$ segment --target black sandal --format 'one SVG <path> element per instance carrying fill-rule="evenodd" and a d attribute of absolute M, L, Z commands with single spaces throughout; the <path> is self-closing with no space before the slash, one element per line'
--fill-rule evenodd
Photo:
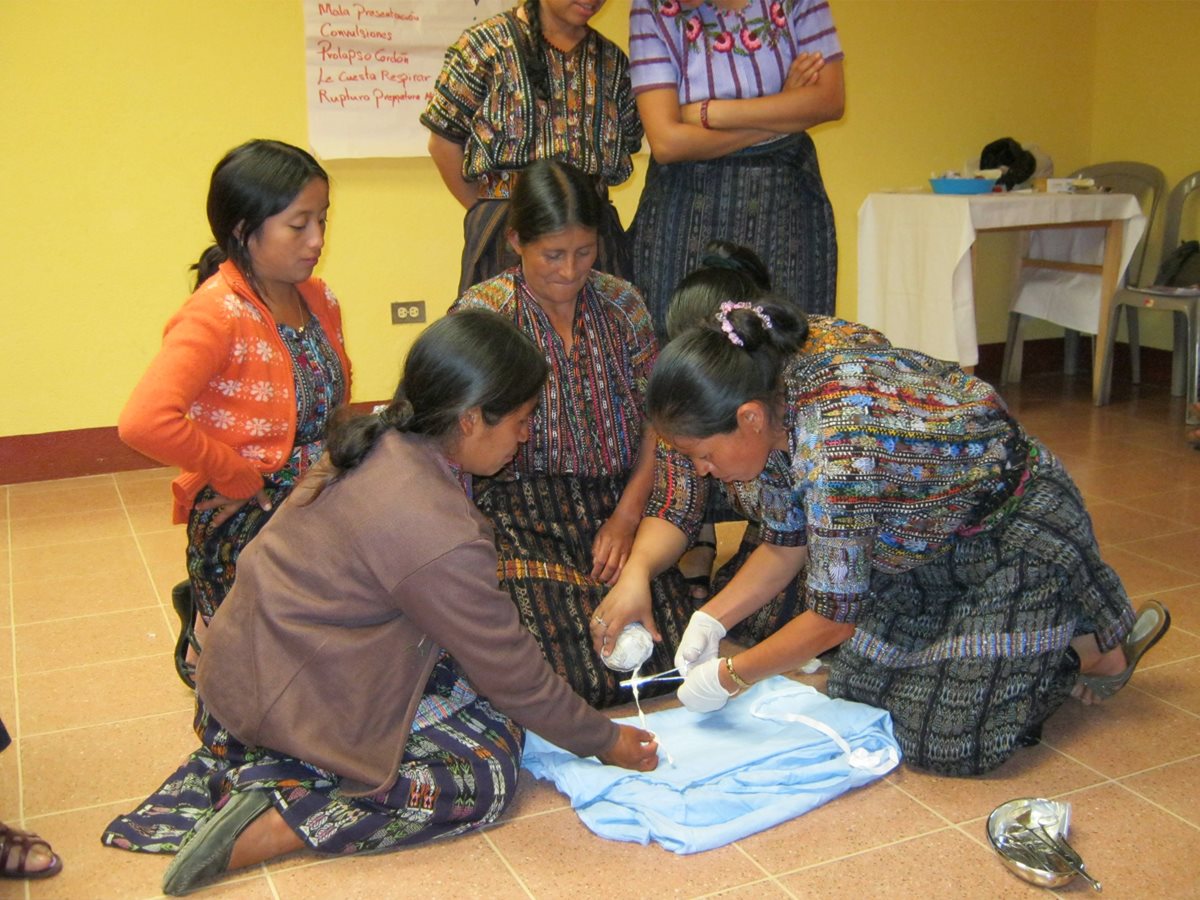
<path fill-rule="evenodd" d="M 711 578 L 712 560 L 710 559 L 709 572 L 690 576 L 683 575 L 683 581 L 688 586 L 690 599 L 697 602 L 705 600 L 711 595 Z M 686 555 L 697 548 L 707 548 L 712 550 L 714 560 L 716 552 L 716 545 L 714 541 L 701 539 L 694 542 L 683 555 Z M 677 562 L 677 566 L 682 574 L 682 567 Z"/>
<path fill-rule="evenodd" d="M 195 690 L 195 666 L 187 662 L 187 652 L 189 647 L 199 654 L 202 648 L 194 632 L 195 611 L 192 597 L 190 581 L 182 581 L 172 589 L 172 598 L 173 606 L 180 619 L 180 633 L 174 649 L 174 662 L 176 671 L 182 681 L 191 689 Z"/>

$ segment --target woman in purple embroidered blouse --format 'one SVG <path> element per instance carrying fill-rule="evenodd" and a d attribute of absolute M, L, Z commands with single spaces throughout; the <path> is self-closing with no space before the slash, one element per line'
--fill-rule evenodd
<path fill-rule="evenodd" d="M 749 246 L 763 258 L 774 277 L 776 290 L 809 313 L 833 314 L 838 256 L 833 217 L 808 128 L 841 118 L 844 105 L 842 51 L 826 0 L 632 0 L 630 26 L 631 79 L 653 158 L 631 231 L 635 281 L 644 293 L 661 340 L 668 298 L 681 277 L 696 267 L 706 242 L 716 238 Z"/>

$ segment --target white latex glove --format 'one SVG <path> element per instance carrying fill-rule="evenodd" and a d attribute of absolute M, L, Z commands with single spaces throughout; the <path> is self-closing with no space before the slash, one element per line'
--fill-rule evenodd
<path fill-rule="evenodd" d="M 719 651 L 719 642 L 726 634 L 726 629 L 718 620 L 702 611 L 697 611 L 691 616 L 673 660 L 681 675 L 687 676 L 691 667 L 716 657 Z"/>
<path fill-rule="evenodd" d="M 708 713 L 721 709 L 732 695 L 721 684 L 718 676 L 721 659 L 715 657 L 692 666 L 683 684 L 677 692 L 678 698 L 689 711 L 700 713 Z"/>

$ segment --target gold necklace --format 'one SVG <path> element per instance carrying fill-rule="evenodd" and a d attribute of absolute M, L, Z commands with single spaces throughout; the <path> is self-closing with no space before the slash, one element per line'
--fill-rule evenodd
<path fill-rule="evenodd" d="M 298 289 L 293 284 L 291 293 L 295 311 L 295 320 L 300 324 L 292 326 L 300 335 L 304 334 L 308 319 L 303 299 Z M 270 302 L 271 307 L 278 306 L 282 307 L 282 303 L 269 295 L 264 289 L 263 294 Z M 272 307 L 272 313 L 277 322 L 281 324 L 290 324 L 277 314 Z"/>

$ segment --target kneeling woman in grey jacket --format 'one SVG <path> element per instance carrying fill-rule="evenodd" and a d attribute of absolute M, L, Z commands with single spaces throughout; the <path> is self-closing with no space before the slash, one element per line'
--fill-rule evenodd
<path fill-rule="evenodd" d="M 236 583 L 212 622 L 198 672 L 196 729 L 203 746 L 137 810 L 112 822 L 102 838 L 109 845 L 137 851 L 178 853 L 163 879 L 166 894 L 183 894 L 231 870 L 305 847 L 333 854 L 385 850 L 455 834 L 495 821 L 513 797 L 526 727 L 571 751 L 630 769 L 651 770 L 658 762 L 651 734 L 614 723 L 585 704 L 549 667 L 496 578 L 496 556 L 489 527 L 470 500 L 471 476 L 494 474 L 508 463 L 528 434 L 527 424 L 547 371 L 542 355 L 510 322 L 491 312 L 469 311 L 438 321 L 415 341 L 392 403 L 380 415 L 346 421 L 329 437 L 328 462 L 316 469 L 241 555 Z"/>

